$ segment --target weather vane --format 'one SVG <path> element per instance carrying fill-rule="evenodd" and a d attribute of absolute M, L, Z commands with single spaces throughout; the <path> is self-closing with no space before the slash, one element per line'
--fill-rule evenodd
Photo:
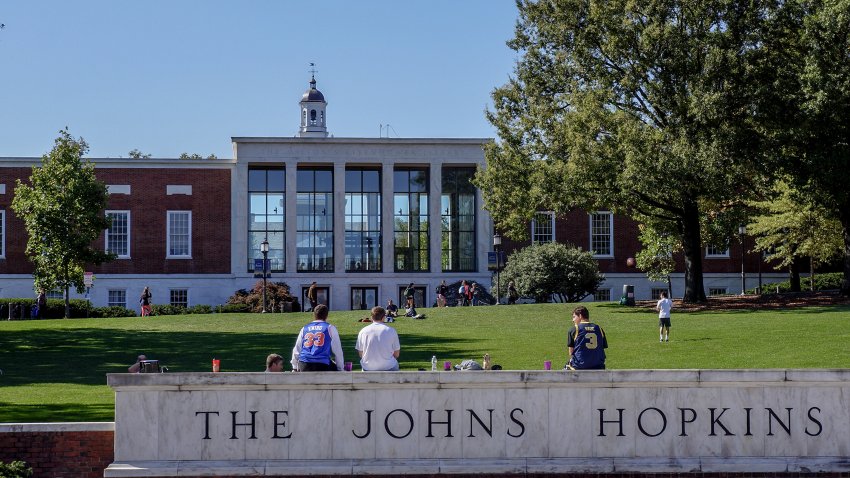
<path fill-rule="evenodd" d="M 318 71 L 315 68 L 315 63 L 311 62 L 310 65 L 311 69 L 310 67 L 311 76 L 314 77 L 315 77 L 315 73 Z"/>

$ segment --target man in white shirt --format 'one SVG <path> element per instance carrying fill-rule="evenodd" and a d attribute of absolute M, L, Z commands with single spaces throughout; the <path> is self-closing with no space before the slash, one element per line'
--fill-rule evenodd
<path fill-rule="evenodd" d="M 385 309 L 379 306 L 371 309 L 371 324 L 365 327 L 359 332 L 356 343 L 356 348 L 361 358 L 360 364 L 364 371 L 395 371 L 399 370 L 398 358 L 400 353 L 400 344 L 398 335 L 395 330 L 384 323 Z"/>
<path fill-rule="evenodd" d="M 660 292 L 661 299 L 657 302 L 656 309 L 659 313 L 659 326 L 660 342 L 669 342 L 669 331 L 671 324 L 670 314 L 672 306 L 672 301 L 667 296 L 667 292 Z"/>

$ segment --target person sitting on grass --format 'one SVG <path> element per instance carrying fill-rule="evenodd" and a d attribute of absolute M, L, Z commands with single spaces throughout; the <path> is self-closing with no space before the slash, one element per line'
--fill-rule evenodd
<path fill-rule="evenodd" d="M 411 305 L 410 307 L 405 310 L 405 317 L 409 317 L 415 319 L 424 319 L 426 315 L 422 314 L 418 314 L 414 306 Z"/>

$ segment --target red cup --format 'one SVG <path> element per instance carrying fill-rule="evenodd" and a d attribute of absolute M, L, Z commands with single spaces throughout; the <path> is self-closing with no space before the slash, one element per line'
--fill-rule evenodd
<path fill-rule="evenodd" d="M 212 362 L 212 372 L 220 372 L 220 360 L 218 359 L 213 359 Z"/>

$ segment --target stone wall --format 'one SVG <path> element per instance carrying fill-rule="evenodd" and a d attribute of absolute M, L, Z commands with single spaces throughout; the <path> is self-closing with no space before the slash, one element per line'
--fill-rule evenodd
<path fill-rule="evenodd" d="M 259 373 L 109 375 L 109 384 L 116 389 L 115 462 L 106 469 L 106 476 L 247 475 L 262 476 L 354 474 L 384 475 L 491 474 L 642 473 L 850 473 L 850 370 L 651 370 L 565 372 L 559 371 L 340 373 L 265 374 Z"/>
<path fill-rule="evenodd" d="M 53 423 L 31 424 L 0 424 L 0 461 L 7 462 L 19 460 L 27 462 L 33 469 L 35 478 L 99 478 L 104 476 L 104 470 L 113 460 L 114 423 Z"/>

